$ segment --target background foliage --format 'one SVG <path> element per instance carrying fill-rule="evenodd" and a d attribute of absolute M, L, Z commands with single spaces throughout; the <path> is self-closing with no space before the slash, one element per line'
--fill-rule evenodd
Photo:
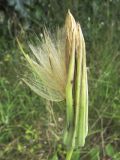
<path fill-rule="evenodd" d="M 29 160 L 46 160 L 56 149 L 56 142 L 58 142 L 63 129 L 64 121 L 65 104 L 63 103 L 54 105 L 52 110 L 50 102 L 46 102 L 33 93 L 28 87 L 26 87 L 20 79 L 24 69 L 24 64 L 23 66 L 24 59 L 19 50 L 15 38 L 16 36 L 20 35 L 24 36 L 32 32 L 41 33 L 44 26 L 51 29 L 52 32 L 58 26 L 62 26 L 68 9 L 69 8 L 75 17 L 81 24 L 83 32 L 85 37 L 87 50 L 87 60 L 89 84 L 89 133 L 85 147 L 81 149 L 81 160 L 111 160 L 109 159 L 120 160 L 120 154 L 119 150 L 120 142 L 120 66 L 120 43 L 119 39 L 120 35 L 120 23 L 119 18 L 120 14 L 119 10 L 120 0 L 83 0 L 85 1 L 77 0 L 76 1 L 70 0 L 25 0 L 27 1 L 19 0 L 1 0 L 0 3 L 0 160 Z M 64 153 L 60 144 L 58 147 L 58 151 L 63 158 L 65 153 Z"/>

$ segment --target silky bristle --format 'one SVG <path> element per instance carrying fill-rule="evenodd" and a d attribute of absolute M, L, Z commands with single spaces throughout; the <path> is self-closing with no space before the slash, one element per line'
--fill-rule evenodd
<path fill-rule="evenodd" d="M 56 35 L 52 35 L 45 29 L 43 38 L 41 42 L 41 44 L 38 38 L 37 39 L 36 44 L 34 44 L 30 42 L 29 45 L 31 52 L 32 50 L 32 54 L 35 57 L 26 55 L 26 59 L 29 63 L 29 68 L 31 72 L 32 76 L 30 74 L 30 78 L 29 75 L 27 79 L 25 76 L 24 80 L 29 87 L 35 92 L 42 97 L 53 101 L 61 101 L 65 99 L 65 95 L 66 79 L 67 75 L 66 74 L 65 55 L 65 40 L 64 29 L 62 29 L 62 32 L 59 28 L 57 31 Z"/>

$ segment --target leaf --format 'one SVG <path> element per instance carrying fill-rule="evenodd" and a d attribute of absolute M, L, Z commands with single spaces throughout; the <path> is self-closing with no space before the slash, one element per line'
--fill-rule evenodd
<path fill-rule="evenodd" d="M 115 151 L 112 145 L 110 144 L 109 144 L 105 147 L 106 153 L 107 155 L 111 157 L 113 157 L 113 156 L 115 153 Z"/>
<path fill-rule="evenodd" d="M 90 160 L 100 160 L 100 156 L 99 153 L 100 155 L 99 148 L 97 145 L 95 148 L 91 149 L 90 154 L 90 158 L 91 156 Z"/>

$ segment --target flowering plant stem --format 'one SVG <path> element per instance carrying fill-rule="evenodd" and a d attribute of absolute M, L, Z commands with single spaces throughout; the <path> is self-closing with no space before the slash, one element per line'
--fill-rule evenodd
<path fill-rule="evenodd" d="M 81 29 L 80 25 L 75 23 L 73 16 L 70 20 L 70 23 L 68 23 L 68 31 L 71 33 L 72 29 L 72 34 L 69 34 L 68 35 L 69 39 L 68 43 L 66 42 L 67 47 L 70 54 L 69 60 L 68 71 L 68 77 L 66 87 L 66 103 L 67 123 L 67 130 L 65 134 L 64 140 L 66 147 L 67 145 L 68 152 L 67 150 L 66 160 L 71 160 L 74 149 L 79 147 L 83 147 L 85 143 L 85 139 L 87 135 L 88 129 L 88 99 L 87 91 L 88 93 L 87 86 L 87 78 L 86 59 L 85 44 L 83 35 Z M 71 25 L 73 28 L 71 29 Z"/>
<path fill-rule="evenodd" d="M 34 58 L 25 53 L 21 44 L 17 38 L 17 40 L 19 47 L 21 51 L 25 57 L 28 64 L 28 68 L 31 73 L 23 79 L 26 84 L 36 93 L 44 98 L 48 100 L 55 101 L 59 101 L 66 100 L 66 126 L 63 141 L 67 151 L 65 160 L 71 160 L 74 153 L 74 150 L 80 147 L 83 147 L 85 143 L 85 139 L 87 135 L 88 129 L 88 90 L 87 79 L 86 58 L 85 43 L 80 24 L 76 23 L 74 18 L 69 10 L 68 12 L 64 29 L 64 33 L 59 30 L 57 32 L 58 36 L 55 38 L 50 36 L 49 32 L 45 31 L 41 44 L 39 44 L 39 40 L 37 40 L 37 46 L 30 43 L 29 46 L 33 54 Z"/>
<path fill-rule="evenodd" d="M 73 148 L 72 148 L 67 152 L 66 159 L 67 160 L 71 160 L 73 152 Z"/>

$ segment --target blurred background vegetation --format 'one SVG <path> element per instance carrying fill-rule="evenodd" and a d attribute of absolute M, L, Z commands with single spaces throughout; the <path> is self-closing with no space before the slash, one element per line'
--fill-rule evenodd
<path fill-rule="evenodd" d="M 81 150 L 81 160 L 120 160 L 120 39 L 120 23 L 119 19 L 120 15 L 120 0 L 82 0 L 35 0 L 0 0 L 0 160 L 47 160 L 50 155 L 56 150 L 56 146 L 62 133 L 64 123 L 65 103 L 57 104 L 51 104 L 51 102 L 47 102 L 36 95 L 27 87 L 23 83 L 20 79 L 24 70 L 24 58 L 20 52 L 15 38 L 19 35 L 25 36 L 30 33 L 33 32 L 41 34 L 44 25 L 52 31 L 58 26 L 63 26 L 65 18 L 68 9 L 70 9 L 77 21 L 79 21 L 82 27 L 86 42 L 87 52 L 88 80 L 89 78 L 89 134 L 86 140 L 86 145 Z M 61 156 L 61 160 L 65 154 L 60 144 L 57 149 Z"/>

